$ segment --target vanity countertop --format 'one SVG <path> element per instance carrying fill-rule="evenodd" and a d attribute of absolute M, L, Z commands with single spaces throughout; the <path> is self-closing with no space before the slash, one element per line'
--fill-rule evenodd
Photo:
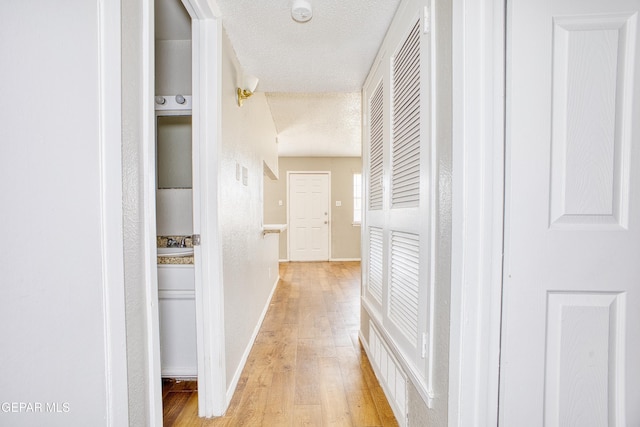
<path fill-rule="evenodd" d="M 183 265 L 188 264 L 194 264 L 194 259 L 193 255 L 187 256 L 157 256 L 157 264 L 181 264 Z M 164 248 L 168 247 L 169 238 L 177 241 L 184 241 L 185 248 L 193 248 L 192 240 L 191 236 L 157 236 L 157 248 Z"/>
<path fill-rule="evenodd" d="M 157 264 L 194 264 L 194 257 L 192 256 L 184 256 L 182 257 L 158 257 L 157 260 Z"/>

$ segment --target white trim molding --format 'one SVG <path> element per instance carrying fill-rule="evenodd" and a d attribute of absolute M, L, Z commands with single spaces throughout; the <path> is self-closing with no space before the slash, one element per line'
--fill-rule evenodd
<path fill-rule="evenodd" d="M 506 0 L 453 0 L 453 168 L 451 297 L 448 425 L 452 427 L 495 426 L 498 420 L 500 328 L 502 272 L 504 160 L 505 14 Z"/>
<path fill-rule="evenodd" d="M 199 162 L 194 162 L 194 172 L 200 189 L 199 208 L 198 212 L 194 203 L 194 234 L 201 234 L 201 246 L 195 248 L 197 354 L 198 358 L 198 412 L 200 417 L 222 416 L 226 410 L 226 364 L 225 360 L 223 270 L 220 227 L 218 214 L 219 162 L 221 110 L 220 102 L 222 25 L 220 20 L 210 15 L 211 9 L 200 9 L 198 5 L 203 2 L 184 0 L 185 5 L 191 3 L 186 9 L 196 14 L 192 16 L 192 70 L 193 106 L 192 111 L 194 147 L 199 147 Z"/>
<path fill-rule="evenodd" d="M 154 23 L 154 0 L 142 0 L 142 11 L 142 88 L 141 86 L 143 104 L 141 110 L 143 143 L 143 168 L 144 240 L 143 255 L 145 263 L 144 267 L 145 285 L 147 340 L 146 350 L 147 354 L 147 373 L 146 371 L 149 426 L 161 426 L 163 421 L 162 398 L 162 380 L 160 350 L 160 338 L 157 270 L 156 193 L 155 115 L 153 102 L 155 91 L 155 46 Z"/>
<path fill-rule="evenodd" d="M 106 408 L 107 419 L 106 425 L 115 427 L 129 424 L 125 308 L 123 230 L 122 207 L 122 142 L 121 72 L 121 11 L 119 2 L 102 1 L 98 2 L 99 14 L 99 83 L 100 89 L 99 100 L 100 190 L 102 262 L 103 273 L 102 278 L 104 313 Z"/>
<path fill-rule="evenodd" d="M 382 388 L 395 416 L 399 426 L 404 427 L 408 426 L 407 389 L 407 378 L 402 366 L 398 363 L 397 359 L 387 345 L 389 343 L 380 336 L 379 328 L 377 328 L 373 322 L 369 322 L 369 342 L 365 340 L 361 329 L 358 334 L 361 345 L 364 349 L 376 377 Z"/>

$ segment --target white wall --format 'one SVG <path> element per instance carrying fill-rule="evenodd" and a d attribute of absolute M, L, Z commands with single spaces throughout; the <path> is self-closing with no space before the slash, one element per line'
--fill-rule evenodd
<path fill-rule="evenodd" d="M 264 94 L 258 93 L 246 101 L 241 108 L 237 106 L 235 91 L 241 72 L 231 44 L 223 30 L 222 57 L 222 140 L 220 170 L 220 224 L 223 254 L 227 387 L 232 386 L 240 373 L 254 333 L 259 326 L 259 321 L 268 304 L 270 295 L 278 277 L 278 236 L 262 236 L 263 204 L 262 188 L 263 184 L 263 161 L 275 166 L 277 160 L 276 131 Z M 242 179 L 236 181 L 236 164 L 246 168 L 248 173 L 247 186 L 243 185 Z"/>
<path fill-rule="evenodd" d="M 157 236 L 184 236 L 193 234 L 193 193 L 191 189 L 164 189 L 156 191 Z"/>
<path fill-rule="evenodd" d="M 155 81 L 156 95 L 174 95 L 178 94 L 187 95 L 192 95 L 191 79 L 192 71 L 191 57 L 192 59 L 191 44 L 191 40 L 156 40 L 155 45 L 155 66 L 156 70 L 155 77 Z"/>
<path fill-rule="evenodd" d="M 7 59 L 0 68 L 1 91 L 6 98 L 0 109 L 0 233 L 6 243 L 0 246 L 0 328 L 2 335 L 0 358 L 0 425 L 19 426 L 125 425 L 128 421 L 124 335 L 124 306 L 122 256 L 120 141 L 120 7 L 92 2 L 69 0 L 63 5 L 46 1 L 4 2 L 0 16 L 0 55 Z M 32 412 L 20 411 L 20 404 L 30 404 Z"/>
<path fill-rule="evenodd" d="M 192 48 L 191 40 L 155 40 L 155 95 L 192 95 L 192 90 Z M 170 235 L 188 235 L 193 234 L 193 214 L 192 191 L 188 189 L 163 189 L 157 191 L 156 197 L 157 203 L 157 234 L 165 236 Z"/>

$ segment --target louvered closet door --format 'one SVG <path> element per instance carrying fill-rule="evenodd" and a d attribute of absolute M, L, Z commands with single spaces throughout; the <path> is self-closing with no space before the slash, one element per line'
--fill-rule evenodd
<path fill-rule="evenodd" d="M 431 292 L 431 212 L 433 208 L 430 188 L 432 184 L 430 107 L 429 44 L 422 42 L 429 37 L 421 32 L 420 19 L 416 16 L 398 43 L 389 63 L 380 62 L 370 77 L 364 91 L 366 105 L 365 130 L 365 167 L 367 171 L 365 190 L 367 210 L 363 240 L 366 246 L 366 261 L 363 265 L 365 302 L 398 349 L 399 348 L 415 372 L 426 378 L 428 362 L 429 296 Z"/>
<path fill-rule="evenodd" d="M 430 286 L 430 206 L 431 202 L 429 188 L 431 169 L 429 165 L 430 156 L 429 89 L 429 79 L 427 75 L 429 57 L 421 42 L 420 20 L 415 20 L 406 36 L 398 46 L 391 63 L 391 91 L 390 189 L 388 223 L 388 280 L 386 316 L 386 327 L 393 335 L 397 345 L 403 350 L 420 374 L 426 373 L 424 348 L 427 340 L 429 305 L 428 297 Z"/>
<path fill-rule="evenodd" d="M 365 179 L 366 215 L 364 233 L 364 239 L 367 256 L 363 258 L 364 284 L 363 291 L 366 301 L 380 313 L 384 311 L 382 307 L 385 296 L 386 283 L 385 232 L 385 208 L 384 179 L 385 157 L 388 151 L 385 147 L 385 143 L 388 143 L 388 137 L 386 133 L 389 129 L 388 120 L 385 116 L 387 98 L 385 94 L 385 87 L 380 70 L 379 76 L 371 92 L 365 94 L 367 101 L 367 123 L 365 137 L 368 142 L 365 158 L 366 181 Z"/>

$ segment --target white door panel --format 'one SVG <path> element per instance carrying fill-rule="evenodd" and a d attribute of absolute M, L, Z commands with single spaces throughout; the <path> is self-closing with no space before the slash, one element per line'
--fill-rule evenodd
<path fill-rule="evenodd" d="M 329 175 L 325 173 L 310 174 L 306 173 L 289 174 L 289 199 L 290 259 L 294 261 L 325 261 L 329 259 L 328 243 L 329 239 Z"/>
<path fill-rule="evenodd" d="M 121 58 L 120 3 L 76 0 L 56 2 L 32 0 L 3 2 L 0 14 L 0 54 L 4 59 L 0 71 L 1 91 L 5 100 L 0 117 L 0 232 L 5 243 L 0 250 L 0 323 L 2 331 L 2 350 L 0 354 L 0 426 L 128 426 L 127 348 L 125 324 L 125 307 L 123 239 L 123 212 Z M 131 234 L 139 230 L 134 224 Z"/>
<path fill-rule="evenodd" d="M 589 1 L 531 1 L 509 2 L 508 18 L 506 199 L 505 253 L 500 402 L 500 426 L 640 426 L 640 283 L 640 217 L 638 136 L 640 129 L 632 116 L 638 112 L 637 15 L 640 4 L 637 0 Z"/>

